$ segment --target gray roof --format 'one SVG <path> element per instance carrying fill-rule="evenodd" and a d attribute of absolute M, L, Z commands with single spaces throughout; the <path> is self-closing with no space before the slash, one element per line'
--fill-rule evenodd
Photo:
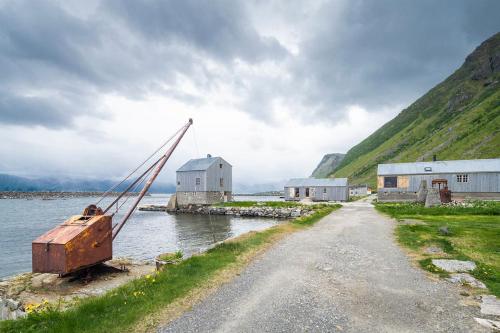
<path fill-rule="evenodd" d="M 382 164 L 378 164 L 378 175 L 401 175 L 424 174 L 464 173 L 491 172 L 500 172 L 500 158 L 495 159 L 462 160 L 442 161 L 419 162 L 409 163 L 404 163 Z"/>
<path fill-rule="evenodd" d="M 294 179 L 290 179 L 285 185 L 285 187 L 321 187 L 342 186 L 348 186 L 348 178 L 324 178 L 320 179 L 312 178 L 296 178 Z"/>
<path fill-rule="evenodd" d="M 222 158 L 218 157 L 205 157 L 207 158 L 192 159 L 187 162 L 178 169 L 177 172 L 196 171 L 203 171 L 208 169 L 211 165 L 215 163 L 220 159 Z"/>

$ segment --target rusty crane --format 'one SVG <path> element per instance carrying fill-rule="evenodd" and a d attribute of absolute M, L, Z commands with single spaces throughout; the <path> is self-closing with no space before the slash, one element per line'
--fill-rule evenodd
<path fill-rule="evenodd" d="M 98 203 L 86 207 L 81 215 L 73 216 L 60 225 L 40 236 L 32 242 L 32 271 L 39 273 L 54 273 L 65 275 L 99 264 L 112 258 L 112 242 L 135 210 L 137 206 L 157 177 L 188 129 L 194 121 L 190 120 L 180 129 L 169 140 L 121 182 L 106 192 Z M 176 139 L 167 151 L 140 175 L 103 210 L 96 205 L 114 189 L 121 184 L 137 171 L 175 136 Z M 113 219 L 114 213 L 110 213 L 111 208 L 118 204 L 119 200 L 132 190 L 142 185 L 149 175 L 151 175 L 120 222 L 113 226 Z"/>

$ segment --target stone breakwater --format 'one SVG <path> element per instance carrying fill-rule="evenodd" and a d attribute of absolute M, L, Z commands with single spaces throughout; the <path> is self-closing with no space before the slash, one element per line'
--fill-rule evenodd
<path fill-rule="evenodd" d="M 191 207 L 181 208 L 174 210 L 169 210 L 169 212 L 176 213 L 185 213 L 211 215 L 230 215 L 235 216 L 258 217 L 283 218 L 294 218 L 302 216 L 307 216 L 313 213 L 312 209 L 304 207 L 283 208 L 263 207 L 253 206 L 255 207 L 227 207 L 205 206 L 200 206 L 196 207 L 192 206 Z"/>
<path fill-rule="evenodd" d="M 228 207 L 206 206 L 190 206 L 174 209 L 167 209 L 166 206 L 160 205 L 148 205 L 146 206 L 141 206 L 138 210 L 147 211 L 166 211 L 170 213 L 180 213 L 210 215 L 229 215 L 234 216 L 257 217 L 282 218 L 294 218 L 304 216 L 308 216 L 313 213 L 313 209 L 309 207 L 285 207 L 281 208 L 252 206 L 253 207 Z"/>

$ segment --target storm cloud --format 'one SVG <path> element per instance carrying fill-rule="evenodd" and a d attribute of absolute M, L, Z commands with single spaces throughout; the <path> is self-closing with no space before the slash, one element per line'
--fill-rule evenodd
<path fill-rule="evenodd" d="M 154 92 L 174 97 L 186 102 L 198 101 L 196 97 L 175 87 L 179 77 L 187 78 L 207 90 L 219 80 L 218 75 L 207 69 L 207 59 L 230 67 L 232 60 L 238 58 L 250 63 L 271 59 L 280 59 L 287 53 L 276 39 L 259 35 L 245 19 L 243 7 L 227 2 L 198 3 L 193 1 L 148 1 L 144 3 L 120 1 L 114 1 L 96 5 L 89 16 L 82 17 L 62 5 L 52 1 L 8 1 L 0 4 L 0 122 L 11 124 L 41 125 L 48 127 L 70 126 L 74 117 L 83 114 L 98 113 L 100 95 L 113 92 L 133 99 Z"/>
<path fill-rule="evenodd" d="M 234 106 L 262 120 L 268 121 L 277 100 L 289 112 L 298 116 L 318 115 L 322 119 L 339 120 L 348 106 L 355 105 L 374 111 L 409 103 L 448 75 L 476 45 L 500 29 L 497 14 L 500 10 L 499 1 L 426 1 L 393 0 L 373 1 L 365 0 L 317 2 L 275 2 L 195 1 L 135 1 L 114 0 L 88 3 L 47 1 L 3 1 L 0 6 L 0 122 L 7 124 L 54 127 L 71 126 L 75 118 L 83 114 L 99 117 L 107 111 L 99 107 L 102 94 L 118 94 L 135 100 L 152 93 L 163 94 L 187 103 L 203 103 L 204 93 L 227 85 L 239 99 Z M 280 21 L 283 29 L 295 32 L 298 52 L 291 52 L 271 30 L 263 34 L 258 22 Z M 180 88 L 179 80 L 190 81 L 201 93 L 196 95 Z M 264 63 L 279 69 L 277 75 L 268 73 Z M 259 7 L 267 7 L 269 11 L 259 11 Z M 240 71 L 242 65 L 252 69 Z"/>
<path fill-rule="evenodd" d="M 51 127 L 70 126 L 74 118 L 84 113 L 98 115 L 101 94 L 116 93 L 133 99 L 153 92 L 172 96 L 187 103 L 202 102 L 202 94 L 195 96 L 178 88 L 178 78 L 186 78 L 203 91 L 228 83 L 241 98 L 239 108 L 264 119 L 271 113 L 274 101 L 282 100 L 291 113 L 316 113 L 325 118 L 339 119 L 348 105 L 359 105 L 368 109 L 375 109 L 407 103 L 445 77 L 474 46 L 500 28 L 496 13 L 500 12 L 500 3 L 496 1 L 372 1 L 364 0 L 323 2 L 313 6 L 305 3 L 291 3 L 292 10 L 281 3 L 281 12 L 267 13 L 267 20 L 279 19 L 299 31 L 298 53 L 292 55 L 275 36 L 261 34 L 252 17 L 252 9 L 264 4 L 258 2 L 210 1 L 132 1 L 116 0 L 89 4 L 83 16 L 76 6 L 67 6 L 54 1 L 4 1 L 0 6 L 0 121 L 9 124 L 41 125 Z M 236 72 L 235 62 L 253 65 L 270 62 L 287 74 L 286 78 L 260 71 L 245 75 Z M 313 8 L 305 18 L 299 14 L 309 7 Z"/>

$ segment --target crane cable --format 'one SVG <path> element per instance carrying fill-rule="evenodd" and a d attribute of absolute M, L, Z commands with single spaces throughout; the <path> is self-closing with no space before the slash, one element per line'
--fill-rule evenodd
<path fill-rule="evenodd" d="M 183 127 L 176 131 L 174 135 L 173 135 L 166 141 L 157 149 L 145 160 L 121 181 L 113 186 L 100 196 L 100 198 L 95 204 L 96 206 L 107 196 L 114 190 L 119 186 L 121 185 L 134 174 L 143 166 L 162 149 L 173 139 L 177 136 L 184 127 L 183 125 Z"/>

